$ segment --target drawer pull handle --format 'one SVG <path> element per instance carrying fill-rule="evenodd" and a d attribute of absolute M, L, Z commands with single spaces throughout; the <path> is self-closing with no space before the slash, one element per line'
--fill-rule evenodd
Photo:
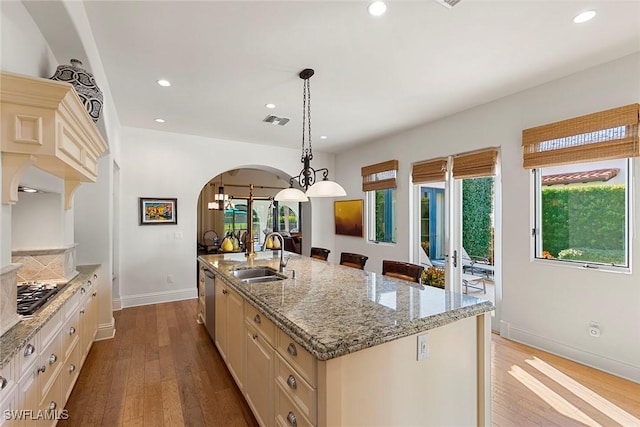
<path fill-rule="evenodd" d="M 97 277 L 97 274 L 94 274 L 93 276 L 94 280 L 97 279 L 98 275 Z"/>
<path fill-rule="evenodd" d="M 4 389 L 7 385 L 8 383 L 7 379 L 1 376 L 0 377 L 0 390 Z"/>
<path fill-rule="evenodd" d="M 87 280 L 87 286 L 90 287 L 91 287 L 92 283 L 91 280 Z"/>
<path fill-rule="evenodd" d="M 254 322 L 258 324 L 261 324 L 261 318 L 259 314 L 256 314 L 254 318 Z"/>
<path fill-rule="evenodd" d="M 85 313 L 85 309 L 81 309 L 80 312 L 80 314 L 84 315 Z"/>
<path fill-rule="evenodd" d="M 97 291 L 94 291 L 92 295 L 93 297 L 97 296 Z"/>
<path fill-rule="evenodd" d="M 58 359 L 57 355 L 56 355 L 52 353 L 49 358 L 49 365 L 53 365 Z"/>
<path fill-rule="evenodd" d="M 33 354 L 35 350 L 35 348 L 32 344 L 28 344 L 25 349 L 24 351 L 24 355 L 25 357 L 29 356 Z"/>
<path fill-rule="evenodd" d="M 80 290 L 81 294 L 85 294 L 86 292 L 85 288 L 83 287 L 82 286 Z"/>
<path fill-rule="evenodd" d="M 52 411 L 56 409 L 57 407 L 57 405 L 55 401 L 51 401 L 48 407 L 49 410 Z"/>
<path fill-rule="evenodd" d="M 287 382 L 288 386 L 292 389 L 297 389 L 297 382 L 295 378 L 291 375 L 288 376 Z"/>
<path fill-rule="evenodd" d="M 75 327 L 71 326 L 69 330 L 69 335 L 71 335 L 75 334 L 76 330 Z"/>
<path fill-rule="evenodd" d="M 37 372 L 38 374 L 43 373 L 46 371 L 46 367 L 47 366 L 43 365 L 37 368 Z"/>
<path fill-rule="evenodd" d="M 76 368 L 75 364 L 71 364 L 69 367 L 69 373 L 73 373 L 76 369 Z"/>
<path fill-rule="evenodd" d="M 252 338 L 255 340 L 259 339 L 258 338 L 258 335 L 256 334 L 252 334 Z"/>
<path fill-rule="evenodd" d="M 297 420 L 295 415 L 293 412 L 289 412 L 287 416 L 287 420 L 289 424 L 293 427 L 297 427 Z"/>
<path fill-rule="evenodd" d="M 297 356 L 297 351 L 296 347 L 293 343 L 289 343 L 288 347 L 287 348 L 287 352 L 292 356 Z"/>
<path fill-rule="evenodd" d="M 225 296 L 228 292 L 226 289 L 223 289 L 222 292 Z"/>

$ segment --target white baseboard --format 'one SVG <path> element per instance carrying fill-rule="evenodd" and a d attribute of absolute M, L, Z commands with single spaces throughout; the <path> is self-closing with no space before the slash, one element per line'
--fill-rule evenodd
<path fill-rule="evenodd" d="M 99 341 L 114 338 L 116 330 L 115 327 L 115 321 L 112 316 L 110 323 L 103 324 L 99 324 L 97 332 L 94 341 Z"/>
<path fill-rule="evenodd" d="M 120 299 L 122 308 L 154 304 L 177 301 L 197 298 L 197 290 L 194 286 L 193 288 L 171 291 L 156 292 L 152 293 L 123 296 Z"/>
<path fill-rule="evenodd" d="M 628 363 L 582 350 L 533 333 L 528 331 L 511 326 L 508 322 L 501 322 L 500 332 L 501 336 L 509 339 L 562 357 L 591 367 L 640 384 L 640 366 L 635 366 Z"/>
<path fill-rule="evenodd" d="M 117 298 L 119 299 L 113 299 L 112 302 L 112 310 L 114 311 L 118 311 L 122 309 L 122 304 L 121 299 Z"/>

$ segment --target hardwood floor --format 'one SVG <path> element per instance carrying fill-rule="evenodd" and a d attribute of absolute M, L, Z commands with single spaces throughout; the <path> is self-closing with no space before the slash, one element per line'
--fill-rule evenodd
<path fill-rule="evenodd" d="M 94 344 L 67 405 L 69 420 L 59 422 L 58 426 L 154 426 L 253 426 L 257 424 L 204 328 L 195 322 L 196 300 L 184 301 L 125 309 L 114 313 L 117 329 L 116 338 Z M 613 425 L 640 426 L 640 385 L 504 339 L 494 334 L 492 341 L 493 406 L 492 410 L 493 424 L 500 427 L 523 426 L 544 426 Z"/>

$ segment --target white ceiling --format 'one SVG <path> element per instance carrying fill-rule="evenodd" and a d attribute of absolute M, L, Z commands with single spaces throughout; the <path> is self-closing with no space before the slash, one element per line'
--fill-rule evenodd
<path fill-rule="evenodd" d="M 495 1 L 463 0 L 451 10 L 431 0 L 389 1 L 387 15 L 377 18 L 368 15 L 365 1 L 85 1 L 85 6 L 122 125 L 289 147 L 301 146 L 302 81 L 297 74 L 304 68 L 315 68 L 316 74 L 311 79 L 313 148 L 334 153 L 355 144 L 427 122 L 626 55 L 640 50 L 640 1 L 525 1 L 511 0 Z M 574 15 L 589 8 L 599 11 L 595 19 L 580 26 L 571 22 Z M 292 120 L 284 127 L 269 125 L 261 121 L 268 114 L 282 115 Z M 162 88 L 155 83 L 160 78 L 171 80 L 171 88 Z M 156 117 L 167 119 L 163 125 L 153 122 Z M 265 109 L 265 103 L 277 104 L 274 110 Z"/>

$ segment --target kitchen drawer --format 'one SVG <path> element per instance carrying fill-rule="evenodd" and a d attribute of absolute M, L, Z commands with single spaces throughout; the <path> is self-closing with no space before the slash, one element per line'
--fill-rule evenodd
<path fill-rule="evenodd" d="M 15 388 L 16 381 L 15 360 L 17 358 L 12 358 L 0 371 L 0 401 L 1 401 L 11 394 L 13 389 Z"/>
<path fill-rule="evenodd" d="M 61 393 L 62 398 L 61 402 L 66 402 L 71 394 L 74 385 L 78 377 L 80 371 L 81 347 L 77 339 L 72 346 L 70 354 L 63 365 L 59 375 L 63 378 Z"/>
<path fill-rule="evenodd" d="M 300 410 L 307 418 L 313 422 L 316 420 L 316 390 L 310 385 L 278 354 L 276 357 L 275 374 L 275 382 L 288 394 L 289 398 L 298 406 Z"/>
<path fill-rule="evenodd" d="M 37 344 L 36 334 L 35 336 L 31 338 L 23 348 L 19 350 L 18 354 L 14 360 L 18 362 L 16 367 L 20 378 L 26 372 L 33 367 L 38 359 L 39 353 L 39 348 Z"/>
<path fill-rule="evenodd" d="M 73 345 L 78 339 L 80 334 L 79 331 L 79 315 L 77 309 L 74 314 L 68 319 L 64 325 L 60 334 L 61 346 L 61 354 L 64 360 L 67 358 L 73 349 Z"/>
<path fill-rule="evenodd" d="M 266 341 L 273 346 L 275 341 L 276 328 L 274 323 L 268 319 L 254 307 L 245 300 L 244 302 L 244 306 L 246 321 L 255 327 L 258 332 L 263 335 Z"/>
<path fill-rule="evenodd" d="M 280 355 L 304 378 L 308 381 L 311 386 L 316 387 L 316 361 L 314 357 L 300 345 L 293 340 L 285 333 L 282 330 L 278 329 L 277 333 L 278 337 L 277 350 Z"/>
<path fill-rule="evenodd" d="M 72 315 L 77 312 L 77 308 L 79 304 L 80 300 L 80 296 L 79 292 L 77 292 L 69 298 L 65 303 L 63 309 L 63 321 L 67 319 Z"/>
<path fill-rule="evenodd" d="M 57 422 L 58 419 L 65 418 L 66 413 L 64 409 L 65 403 L 62 397 L 62 384 L 64 381 L 63 375 L 58 375 L 52 385 L 47 390 L 40 403 L 39 408 L 43 415 L 46 413 L 46 417 L 43 416 L 43 419 L 38 421 L 36 425 L 39 427 L 42 426 L 54 426 Z"/>
<path fill-rule="evenodd" d="M 40 353 L 36 369 L 39 388 L 41 392 L 41 396 L 44 396 L 47 392 L 55 378 L 60 367 L 64 359 L 61 357 L 60 346 L 60 342 L 57 338 L 50 341 L 48 346 L 44 347 L 41 353 Z"/>
<path fill-rule="evenodd" d="M 39 343 L 42 348 L 46 347 L 50 342 L 52 340 L 57 337 L 57 335 L 62 325 L 61 310 L 59 310 L 43 325 L 39 333 Z"/>
<path fill-rule="evenodd" d="M 17 389 L 14 383 L 14 386 L 10 388 L 5 387 L 0 394 L 0 426 L 5 427 L 13 427 L 19 425 L 19 420 L 15 419 L 11 416 L 13 412 L 18 410 L 18 396 Z"/>
<path fill-rule="evenodd" d="M 283 391 L 280 387 L 276 386 L 276 411 L 275 420 L 277 425 L 283 427 L 311 427 L 313 424 L 306 419 L 299 409 L 289 398 L 286 392 Z"/>

